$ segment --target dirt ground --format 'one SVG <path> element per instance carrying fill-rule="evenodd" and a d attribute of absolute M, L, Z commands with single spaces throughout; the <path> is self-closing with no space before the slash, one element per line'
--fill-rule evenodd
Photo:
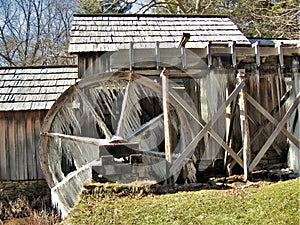
<path fill-rule="evenodd" d="M 28 217 L 34 210 L 38 211 L 42 210 L 46 210 L 50 209 L 50 190 L 45 180 L 40 180 L 38 181 L 25 181 L 19 182 L 15 181 L 7 182 L 9 181 L 0 182 L 0 225 L 2 220 L 3 221 L 14 218 Z"/>

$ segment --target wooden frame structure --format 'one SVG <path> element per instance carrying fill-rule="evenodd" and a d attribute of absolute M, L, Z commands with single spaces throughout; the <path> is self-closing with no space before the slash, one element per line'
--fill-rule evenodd
<path fill-rule="evenodd" d="M 175 69 L 168 68 L 167 72 L 170 79 L 175 78 L 200 78 L 210 73 L 211 70 L 224 67 L 232 72 L 235 76 L 240 73 L 244 74 L 242 79 L 249 84 L 248 79 L 255 79 L 259 82 L 259 78 L 271 73 L 276 77 L 276 84 L 287 81 L 287 83 L 295 82 L 299 79 L 297 75 L 299 68 L 295 67 L 299 61 L 299 42 L 286 40 L 251 40 L 254 44 L 238 44 L 233 41 L 226 43 L 208 42 L 205 48 L 197 50 L 197 56 L 201 60 L 205 61 L 207 66 L 193 68 L 187 59 L 186 49 L 183 46 L 177 58 L 180 58 L 179 68 Z M 152 77 L 159 76 L 164 65 L 161 51 L 165 51 L 159 48 L 159 44 L 157 41 L 155 51 L 147 49 L 134 49 L 134 43 L 129 44 L 128 58 L 123 61 L 127 50 L 121 50 L 118 57 L 119 52 L 108 54 L 109 59 L 107 62 L 115 61 L 119 61 L 121 66 L 128 64 L 127 71 L 133 71 L 143 75 Z M 271 116 L 269 110 L 263 106 L 247 93 L 248 86 L 242 93 L 240 105 L 240 111 L 245 111 L 246 107 L 249 103 L 256 109 L 258 113 L 263 115 L 273 124 L 277 126 L 279 120 L 284 119 L 282 124 L 280 124 L 283 133 L 295 146 L 299 148 L 299 137 L 295 137 L 286 129 L 285 125 L 293 112 L 297 110 L 298 98 L 296 90 L 287 90 L 287 93 L 277 93 L 279 98 L 283 97 L 292 91 L 296 93 L 294 97 L 294 105 L 291 111 L 283 118 L 276 119 Z M 250 160 L 245 164 L 249 167 L 249 171 L 253 171 L 264 154 L 271 145 L 274 145 L 277 152 L 281 151 L 279 145 L 273 144 L 278 128 L 272 136 L 273 141 L 270 140 L 260 152 L 250 166 Z M 81 65 L 87 65 L 87 55 L 83 53 L 83 59 L 79 53 L 79 69 L 81 76 L 85 76 L 85 68 L 81 68 Z M 244 134 L 245 141 L 243 149 L 247 149 L 249 158 L 252 158 L 249 154 L 252 137 L 248 134 Z M 243 124 L 245 123 L 243 133 L 249 133 L 248 116 L 244 114 Z M 96 73 L 102 69 L 98 67 L 91 60 L 90 65 L 86 67 L 94 69 L 92 73 Z M 263 128 L 259 128 L 259 123 L 256 122 L 259 132 L 254 135 L 254 141 L 258 136 L 262 132 L 266 135 Z M 282 105 L 275 105 L 273 113 L 282 109 Z M 219 143 L 228 151 L 228 148 L 220 139 L 216 138 Z M 239 161 L 240 166 L 245 167 L 237 157 L 234 159 Z M 221 66 L 216 64 L 217 60 L 223 63 Z M 126 72 L 126 66 L 120 69 Z M 206 123 L 201 122 L 200 124 L 204 127 Z M 226 106 L 227 107 L 233 101 L 229 101 Z M 148 64 L 141 64 L 144 60 Z M 112 71 L 117 67 L 114 64 Z M 141 59 L 142 52 L 145 57 Z M 265 121 L 262 126 L 267 126 Z M 283 89 L 279 85 L 277 89 Z M 280 104 L 280 99 L 276 99 Z M 149 61 L 150 57 L 153 61 Z M 250 122 L 252 127 L 254 125 Z M 88 54 L 93 55 L 93 53 Z"/>

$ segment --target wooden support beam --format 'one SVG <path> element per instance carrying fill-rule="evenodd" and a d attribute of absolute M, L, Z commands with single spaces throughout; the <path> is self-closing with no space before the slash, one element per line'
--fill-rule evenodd
<path fill-rule="evenodd" d="M 212 61 L 211 44 L 212 45 L 211 41 L 209 42 L 208 43 L 208 44 L 206 48 L 207 48 L 207 63 L 208 67 L 211 67 L 213 62 Z"/>
<path fill-rule="evenodd" d="M 159 70 L 160 66 L 160 51 L 159 42 L 156 42 L 155 54 L 156 62 L 156 69 Z"/>
<path fill-rule="evenodd" d="M 231 104 L 230 110 L 229 114 L 230 113 L 229 127 L 227 132 L 228 136 L 227 134 L 226 144 L 229 146 L 231 146 L 232 142 L 232 136 L 234 128 L 234 122 L 237 112 L 236 107 L 237 109 L 237 97 L 236 97 Z M 224 167 L 227 167 L 228 152 L 226 150 L 224 153 Z M 228 170 L 228 175 L 231 175 L 231 170 Z M 230 167 L 226 168 L 229 169 L 230 169 Z M 234 162 L 236 162 L 235 160 Z"/>
<path fill-rule="evenodd" d="M 201 119 L 197 113 L 179 96 L 175 93 L 171 91 L 170 95 L 174 100 L 178 102 L 185 111 L 188 112 L 191 117 L 204 129 L 207 125 L 208 123 Z M 241 82 L 230 95 L 226 101 L 222 104 L 211 120 L 213 125 L 218 119 L 222 114 L 226 108 L 236 97 L 240 91 L 245 85 L 245 82 Z M 229 147 L 217 133 L 212 130 L 208 130 L 208 133 L 234 158 L 243 168 L 243 164 L 242 161 L 238 155 Z"/>
<path fill-rule="evenodd" d="M 132 41 L 130 44 L 129 53 L 130 65 L 130 69 L 129 67 L 130 71 L 132 71 L 134 66 L 135 60 L 134 61 L 135 58 L 134 53 L 134 49 L 133 45 L 134 45 Z"/>
<path fill-rule="evenodd" d="M 282 154 L 282 150 L 281 149 L 276 142 L 273 142 L 272 145 L 279 156 L 283 155 Z M 248 120 L 256 127 L 260 127 L 262 126 L 258 123 L 248 115 Z M 265 128 L 266 127 L 262 127 L 262 129 L 261 134 L 266 138 L 267 138 L 270 136 L 266 133 Z M 254 141 L 252 137 L 251 136 L 251 145 Z"/>
<path fill-rule="evenodd" d="M 260 42 L 259 41 L 255 42 L 253 45 L 252 43 L 252 46 L 255 50 L 255 54 L 256 64 L 257 68 L 259 68 L 261 64 L 260 63 Z"/>
<path fill-rule="evenodd" d="M 171 129 L 170 110 L 169 89 L 169 80 L 166 74 L 165 73 L 165 68 L 164 68 L 161 73 L 162 84 L 162 88 L 163 108 L 164 125 L 165 153 L 165 158 L 167 162 L 166 167 L 167 174 L 166 175 L 168 183 L 171 187 L 174 187 L 174 179 L 173 174 L 169 172 L 170 167 L 172 164 L 172 143 L 171 136 L 172 138 Z"/>
<path fill-rule="evenodd" d="M 282 119 L 277 125 L 276 128 L 269 138 L 265 143 L 250 165 L 249 170 L 252 171 L 253 171 L 271 145 L 272 143 L 284 127 L 286 123 L 290 117 L 297 107 L 300 101 L 300 93 L 298 93 L 293 103 L 287 111 L 283 118 Z"/>
<path fill-rule="evenodd" d="M 248 119 L 248 110 L 246 98 L 245 96 L 246 92 L 245 88 L 243 88 L 240 93 L 239 104 L 240 110 L 241 128 L 242 132 L 243 148 L 243 155 L 244 175 L 244 179 L 247 180 L 250 178 L 249 167 L 251 159 L 251 148 L 250 135 L 250 131 Z M 241 69 L 238 74 L 238 78 L 240 83 L 244 81 L 246 77 L 245 76 L 245 70 Z"/>
<path fill-rule="evenodd" d="M 279 122 L 266 110 L 258 103 L 248 94 L 245 95 L 245 96 L 248 101 L 263 115 L 274 125 L 277 126 Z M 300 141 L 294 136 L 285 128 L 283 127 L 281 131 L 285 136 L 299 148 L 300 148 Z"/>
<path fill-rule="evenodd" d="M 230 42 L 229 44 L 231 55 L 231 59 L 232 67 L 233 67 L 235 68 L 237 63 L 236 62 L 236 48 L 235 50 L 236 45 L 236 41 L 232 41 L 234 42 Z"/>
<path fill-rule="evenodd" d="M 251 144 L 258 138 L 263 131 L 265 127 L 266 127 L 270 120 L 266 119 L 260 124 L 260 127 L 255 131 L 253 136 L 251 138 Z M 280 105 L 278 105 L 271 111 L 270 115 L 273 116 L 277 113 L 282 106 L 286 103 L 288 98 L 289 98 L 290 94 L 290 90 L 283 95 L 283 96 L 280 101 Z M 232 161 L 230 165 L 230 169 L 231 169 L 235 166 L 236 162 L 237 161 Z M 238 151 L 237 155 L 241 155 L 242 151 L 243 151 L 243 147 Z M 248 101 L 251 103 L 253 102 L 249 97 Z M 268 115 L 266 114 L 265 114 L 266 116 Z M 248 96 L 247 94 L 246 97 Z"/>
<path fill-rule="evenodd" d="M 199 120 L 199 116 L 198 113 L 189 106 L 183 98 L 174 91 L 173 90 L 169 90 L 170 100 L 172 104 L 176 109 L 176 101 L 180 106 L 180 107 L 188 113 L 200 126 L 204 128 L 206 126 L 206 122 L 201 119 L 201 117 Z M 141 75 L 134 73 L 133 75 L 132 73 L 132 78 L 137 82 L 148 87 L 149 87 L 158 94 L 162 95 L 161 85 L 152 82 L 149 78 L 141 76 Z M 241 82 L 230 95 L 227 100 L 223 103 L 219 109 L 219 110 L 214 116 L 212 120 L 215 121 L 221 116 L 223 112 L 226 108 L 233 100 L 237 96 L 241 89 L 245 86 L 245 82 Z M 241 159 L 223 140 L 217 133 L 212 130 L 207 132 L 231 155 L 234 160 L 236 160 L 243 168 L 243 163 Z M 177 171 L 173 168 L 172 170 L 173 171 Z M 189 150 L 193 152 L 193 149 Z M 174 162 L 172 167 L 173 167 L 175 162 Z M 182 158 L 181 161 L 183 160 Z"/>
<path fill-rule="evenodd" d="M 184 46 L 182 46 L 181 49 L 181 56 L 182 68 L 180 69 L 184 70 L 188 68 L 185 67 L 187 66 L 186 55 L 186 50 Z"/>
<path fill-rule="evenodd" d="M 277 47 L 279 62 L 279 63 L 281 70 L 284 66 L 283 52 L 282 47 L 282 42 L 277 42 L 275 45 L 276 49 Z"/>
<path fill-rule="evenodd" d="M 271 117 L 275 116 L 276 114 L 279 110 L 287 101 L 290 95 L 291 90 L 290 92 L 290 90 L 284 94 L 280 100 L 279 105 L 276 105 L 269 114 L 271 115 Z M 266 127 L 270 121 L 267 119 L 265 119 L 260 125 L 260 126 L 255 132 L 251 139 L 251 141 L 257 140 L 255 139 L 258 138 L 260 134 L 264 129 L 264 127 Z M 251 98 L 248 98 L 248 101 L 252 104 L 255 100 L 253 102 Z M 268 116 L 268 114 L 264 114 L 267 116 Z M 248 96 L 247 94 L 246 97 Z M 260 106 L 258 103 L 257 104 Z"/>

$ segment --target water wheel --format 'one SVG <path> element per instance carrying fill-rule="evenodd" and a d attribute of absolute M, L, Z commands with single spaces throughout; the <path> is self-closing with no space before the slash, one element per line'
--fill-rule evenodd
<path fill-rule="evenodd" d="M 178 177 L 180 171 L 175 171 L 167 176 L 166 169 L 166 162 L 164 152 L 164 138 L 162 96 L 162 88 L 160 83 L 139 74 L 128 72 L 117 72 L 90 76 L 78 82 L 61 95 L 47 114 L 41 131 L 40 158 L 43 171 L 52 193 L 52 201 L 65 215 L 75 204 L 77 195 L 80 191 L 83 183 L 92 176 L 91 172 L 93 168 L 98 175 L 116 181 L 129 181 L 141 179 L 161 181 L 172 175 Z M 172 157 L 176 158 L 193 138 L 195 128 L 190 124 L 189 115 L 176 100 L 184 98 L 188 101 L 187 97 L 175 91 L 177 86 L 180 91 L 180 84 L 174 83 L 169 91 L 172 93 L 170 99 L 170 109 L 172 140 Z M 181 165 L 187 164 L 188 160 Z"/>

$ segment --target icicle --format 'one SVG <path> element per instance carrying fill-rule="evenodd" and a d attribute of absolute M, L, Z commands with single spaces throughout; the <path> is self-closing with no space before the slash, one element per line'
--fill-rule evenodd
<path fill-rule="evenodd" d="M 118 134 L 120 136 L 125 138 L 127 136 L 135 130 L 141 125 L 140 117 L 142 114 L 142 110 L 140 105 L 139 86 L 134 82 L 132 82 L 128 87 L 128 95 L 125 96 L 126 89 L 117 97 L 122 101 L 119 101 L 123 104 L 121 105 L 115 106 L 119 109 L 124 111 L 122 113 L 121 111 L 122 118 L 117 118 L 118 123 L 122 123 L 122 125 Z M 125 106 L 121 106 L 124 104 L 125 104 Z"/>
<path fill-rule="evenodd" d="M 61 133 L 72 134 L 73 129 L 74 130 L 78 130 L 79 134 L 81 131 L 81 127 L 79 122 L 78 121 L 74 111 L 72 107 L 72 103 L 68 103 L 64 105 L 57 114 L 54 121 L 53 120 L 51 131 L 59 132 Z"/>
<path fill-rule="evenodd" d="M 52 176 L 52 179 L 55 184 L 59 182 L 64 179 L 65 176 L 64 175 L 61 169 L 62 151 L 58 149 L 60 146 L 61 145 L 57 144 L 57 139 L 51 138 L 49 138 L 48 143 L 49 154 L 48 155 L 48 161 L 52 163 L 49 164 L 49 170 Z M 59 142 L 61 141 L 59 138 Z"/>
<path fill-rule="evenodd" d="M 209 119 L 213 117 L 213 116 L 218 110 L 221 103 L 225 101 L 227 84 L 228 84 L 227 79 L 228 78 L 227 73 L 224 69 L 216 69 L 212 70 L 207 78 L 207 96 L 208 104 L 210 111 L 209 115 Z M 206 136 L 204 140 L 206 141 L 205 145 L 206 147 L 205 151 L 201 157 L 200 166 L 201 167 L 205 160 L 211 159 L 215 159 L 218 155 L 221 149 L 220 144 L 215 141 L 212 137 L 208 137 Z M 222 116 L 225 118 L 220 117 L 215 123 L 211 129 L 217 132 L 220 137 L 224 137 L 226 132 L 226 125 L 223 123 L 225 122 L 226 110 L 224 110 L 224 114 Z"/>
<path fill-rule="evenodd" d="M 65 175 L 62 171 L 62 157 L 64 153 L 64 155 L 70 164 L 70 166 L 73 161 L 76 169 L 81 167 L 86 164 L 98 158 L 99 154 L 99 150 L 98 146 L 90 144 L 82 143 L 78 143 L 75 141 L 68 140 L 57 138 L 49 138 L 48 145 L 50 152 L 48 156 L 50 162 L 56 162 L 50 164 L 51 167 L 49 168 L 52 175 L 54 183 L 57 183 L 64 179 Z M 57 145 L 59 141 L 60 145 Z"/>
<path fill-rule="evenodd" d="M 92 162 L 71 173 L 55 186 L 51 188 L 51 199 L 52 205 L 58 209 L 58 211 L 60 211 L 62 218 L 65 218 L 71 210 L 76 204 L 78 200 L 78 195 L 81 191 L 84 183 L 85 182 L 90 179 L 91 179 L 92 175 L 91 167 L 93 162 Z"/>

